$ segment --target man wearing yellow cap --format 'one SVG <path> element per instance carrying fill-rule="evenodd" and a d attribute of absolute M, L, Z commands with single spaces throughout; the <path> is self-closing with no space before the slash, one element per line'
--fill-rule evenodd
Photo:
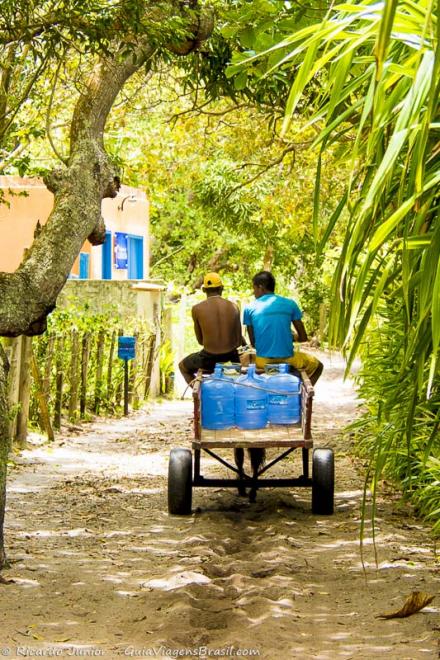
<path fill-rule="evenodd" d="M 200 351 L 189 355 L 180 362 L 179 368 L 186 382 L 190 384 L 194 379 L 194 375 L 198 369 L 202 369 L 206 372 L 213 372 L 216 362 L 239 362 L 237 349 L 240 345 L 245 344 L 242 334 L 239 309 L 231 302 L 222 297 L 223 286 L 220 276 L 213 271 L 205 275 L 203 283 L 203 290 L 206 294 L 206 300 L 193 306 L 192 313 L 195 334 L 198 341 L 204 348 Z"/>

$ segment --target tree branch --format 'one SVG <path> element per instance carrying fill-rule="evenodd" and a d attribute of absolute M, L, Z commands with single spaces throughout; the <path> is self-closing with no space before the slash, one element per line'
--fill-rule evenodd
<path fill-rule="evenodd" d="M 56 148 L 52 138 L 51 131 L 50 119 L 52 110 L 53 101 L 59 73 L 62 63 L 61 58 L 56 69 L 53 82 L 49 101 L 48 106 L 46 113 L 46 134 L 50 145 L 55 155 L 59 160 L 65 164 L 67 164 L 67 159 L 65 158 L 59 153 L 57 148 Z"/>
<path fill-rule="evenodd" d="M 104 149 L 103 136 L 107 118 L 118 94 L 128 79 L 151 59 L 156 51 L 156 44 L 151 43 L 146 36 L 138 40 L 136 49 L 125 60 L 116 47 L 114 54 L 102 56 L 94 68 L 83 93 L 77 102 L 72 119 L 70 141 L 70 154 L 66 165 L 53 171 L 46 179 L 46 185 L 54 194 L 54 207 L 46 223 L 28 251 L 22 263 L 14 274 L 0 273 L 0 335 L 38 334 L 44 331 L 47 315 L 54 307 L 56 299 L 65 282 L 84 241 L 88 236 L 93 244 L 103 243 L 105 236 L 105 229 L 101 214 L 101 202 L 104 197 L 115 197 L 121 183 Z M 208 20 L 202 16 L 197 26 L 189 25 L 192 39 L 178 45 L 179 52 L 190 52 L 206 35 L 209 24 L 212 30 L 212 12 L 207 12 Z M 171 50 L 175 53 L 175 44 L 171 44 Z"/>
<path fill-rule="evenodd" d="M 225 198 L 229 198 L 231 196 L 240 189 L 252 183 L 259 178 L 269 170 L 282 162 L 288 153 L 295 153 L 296 145 L 292 145 L 285 149 L 280 156 L 280 157 L 271 162 L 266 166 L 259 171 L 252 177 L 241 183 L 232 188 L 225 196 Z"/>

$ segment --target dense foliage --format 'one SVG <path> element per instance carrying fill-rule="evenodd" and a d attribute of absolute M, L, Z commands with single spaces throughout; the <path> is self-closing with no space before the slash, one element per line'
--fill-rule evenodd
<path fill-rule="evenodd" d="M 343 209 L 350 215 L 332 288 L 333 309 L 331 331 L 334 342 L 342 343 L 349 352 L 349 363 L 359 351 L 365 361 L 360 379 L 369 410 L 360 423 L 363 433 L 360 448 L 371 455 L 374 486 L 384 471 L 399 479 L 427 513 L 435 519 L 440 509 L 439 465 L 440 451 L 439 435 L 440 261 L 440 229 L 439 218 L 440 178 L 438 146 L 440 71 L 440 45 L 439 4 L 433 0 L 389 0 L 380 4 L 365 0 L 354 4 L 335 6 L 321 23 L 290 34 L 269 51 L 248 57 L 250 72 L 260 60 L 270 76 L 273 69 L 267 60 L 275 51 L 284 54 L 275 71 L 294 68 L 297 73 L 286 104 L 285 131 L 299 111 L 304 116 L 303 99 L 319 81 L 319 92 L 308 110 L 309 122 L 320 130 L 315 142 L 322 152 L 345 136 L 352 136 L 346 153 L 351 162 L 351 175 L 343 197 L 322 239 L 319 235 L 319 194 L 315 198 L 315 238 L 324 245 Z M 243 63 L 231 67 L 230 74 L 242 74 Z M 319 160 L 317 174 L 318 183 L 321 174 Z"/>
<path fill-rule="evenodd" d="M 144 75 L 127 84 L 116 103 L 105 143 L 125 182 L 148 187 L 152 201 L 153 273 L 192 291 L 206 268 L 221 270 L 230 285 L 245 291 L 252 273 L 263 266 L 272 268 L 286 286 L 294 283 L 316 327 L 319 304 L 327 299 L 334 305 L 330 330 L 332 342 L 347 349 L 349 362 L 360 353 L 363 363 L 359 381 L 368 408 L 359 425 L 359 449 L 371 457 L 370 475 L 375 487 L 384 472 L 397 478 L 433 519 L 440 509 L 439 466 L 439 364 L 440 328 L 439 121 L 440 61 L 438 1 L 386 0 L 382 3 L 363 0 L 328 8 L 325 3 L 292 3 L 279 0 L 219 0 L 214 3 L 218 20 L 213 35 L 203 48 L 182 59 L 164 49 L 165 40 L 185 41 L 185 29 L 179 15 L 159 13 L 170 6 L 191 11 L 191 3 L 151 2 L 145 14 L 139 2 L 109 3 L 95 0 L 63 2 L 62 12 L 52 13 L 58 3 L 2 3 L 0 50 L 0 172 L 34 173 L 52 168 L 54 160 L 48 157 L 48 143 L 62 161 L 68 158 L 72 107 L 97 56 L 107 53 L 117 39 L 120 58 L 129 56 L 139 35 L 148 32 L 156 47 L 154 62 L 148 61 L 148 87 Z"/>
<path fill-rule="evenodd" d="M 334 261 L 316 258 L 310 230 L 312 218 L 316 150 L 309 149 L 315 133 L 310 130 L 304 132 L 301 140 L 281 139 L 269 125 L 267 115 L 249 104 L 236 106 L 228 102 L 217 102 L 201 110 L 194 110 L 191 98 L 175 96 L 173 72 L 169 71 L 160 81 L 155 95 L 149 94 L 147 116 L 145 110 L 147 101 L 138 90 L 135 97 L 129 95 L 114 112 L 107 138 L 108 149 L 123 162 L 124 178 L 137 186 L 147 182 L 151 202 L 152 256 L 151 275 L 162 277 L 179 289 L 193 290 L 200 286 L 203 270 L 218 270 L 223 274 L 229 287 L 243 293 L 248 292 L 252 275 L 264 266 L 274 270 L 280 281 L 280 290 L 286 291 L 292 281 L 307 310 L 312 329 L 316 328 L 320 303 L 326 302 Z M 322 218 L 329 218 L 338 193 L 342 191 L 345 172 L 343 167 L 336 168 L 333 150 L 326 155 L 322 176 L 323 190 Z M 326 251 L 328 257 L 337 244 L 337 238 L 333 238 Z"/>

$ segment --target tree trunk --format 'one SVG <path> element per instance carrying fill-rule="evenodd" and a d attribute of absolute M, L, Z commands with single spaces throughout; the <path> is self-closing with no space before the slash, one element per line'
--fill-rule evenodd
<path fill-rule="evenodd" d="M 263 270 L 271 271 L 269 270 L 271 270 L 274 258 L 274 251 L 273 246 L 269 245 L 268 245 L 265 252 L 263 262 Z"/>
<path fill-rule="evenodd" d="M 31 365 L 32 343 L 32 337 L 22 336 L 22 345 L 20 369 L 19 392 L 19 398 L 20 408 L 17 419 L 17 426 L 16 443 L 19 448 L 25 448 L 28 434 L 28 424 L 30 397 L 31 381 Z"/>
<path fill-rule="evenodd" d="M 0 343 L 0 570 L 4 567 L 6 560 L 4 545 L 4 535 L 3 528 L 5 512 L 6 498 L 6 488 L 7 460 L 10 446 L 8 416 L 8 389 L 7 385 L 8 363 L 4 349 Z"/>
<path fill-rule="evenodd" d="M 95 65 L 76 106 L 72 119 L 70 155 L 66 166 L 51 173 L 45 180 L 47 186 L 54 194 L 54 206 L 51 214 L 15 273 L 0 273 L 0 336 L 36 335 L 45 331 L 47 315 L 54 309 L 57 297 L 86 238 L 95 246 L 105 241 L 105 227 L 101 215 L 101 199 L 116 196 L 121 183 L 104 149 L 103 136 L 106 121 L 115 99 L 130 76 L 146 65 L 154 53 L 165 47 L 180 55 L 189 53 L 211 34 L 213 26 L 213 12 L 209 8 L 199 9 L 197 3 L 170 2 L 157 7 L 157 22 L 175 15 L 187 21 L 187 36 L 181 42 L 174 37 L 172 44 L 152 42 L 147 35 L 138 38 L 137 45 L 129 56 L 122 56 L 120 43 L 114 43 L 114 52 L 101 57 Z M 4 565 L 3 534 L 7 456 L 9 441 L 8 427 L 9 423 L 7 400 L 7 360 L 3 348 L 0 348 L 0 566 Z M 125 31 L 121 40 L 126 40 Z M 134 34 L 131 41 L 137 41 Z"/>

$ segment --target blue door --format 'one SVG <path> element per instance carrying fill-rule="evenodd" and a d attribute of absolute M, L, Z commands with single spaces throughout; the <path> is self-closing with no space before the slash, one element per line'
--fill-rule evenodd
<path fill-rule="evenodd" d="M 90 255 L 86 253 L 80 253 L 79 258 L 79 279 L 89 279 L 89 273 Z"/>
<path fill-rule="evenodd" d="M 128 238 L 128 279 L 143 279 L 144 274 L 143 261 L 143 237 L 140 236 L 128 235 L 127 240 Z"/>
<path fill-rule="evenodd" d="M 106 235 L 104 244 L 102 246 L 102 278 L 107 280 L 112 279 L 112 235 L 110 231 L 106 231 Z"/>

